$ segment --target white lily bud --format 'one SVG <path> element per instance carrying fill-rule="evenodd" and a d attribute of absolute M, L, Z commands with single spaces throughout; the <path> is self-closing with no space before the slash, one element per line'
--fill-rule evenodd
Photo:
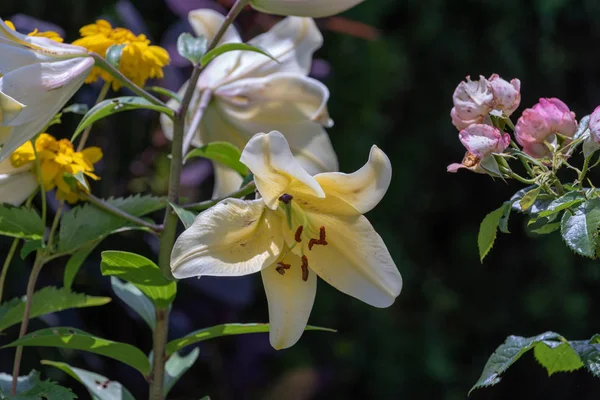
<path fill-rule="evenodd" d="M 23 35 L 12 30 L 0 19 L 0 92 L 0 144 L 4 144 L 0 154 L 1 161 L 13 151 L 39 133 L 82 85 L 95 63 L 84 48 L 56 42 L 48 38 Z"/>
<path fill-rule="evenodd" d="M 349 9 L 363 2 L 365 0 L 252 0 L 251 5 L 256 9 L 263 12 L 272 14 L 294 16 L 312 17 L 317 18 L 325 17 L 337 14 Z"/>

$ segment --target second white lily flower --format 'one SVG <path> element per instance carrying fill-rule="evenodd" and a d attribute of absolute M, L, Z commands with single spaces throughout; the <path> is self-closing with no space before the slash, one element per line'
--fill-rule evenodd
<path fill-rule="evenodd" d="M 277 59 L 278 63 L 259 53 L 235 51 L 219 56 L 203 71 L 198 82 L 187 123 L 190 123 L 205 91 L 212 91 L 212 99 L 192 140 L 192 145 L 199 147 L 215 141 L 229 141 L 242 150 L 251 137 L 258 132 L 277 130 L 284 134 L 294 154 L 300 162 L 311 174 L 338 170 L 337 158 L 325 129 L 333 125 L 327 110 L 329 91 L 325 85 L 307 76 L 311 68 L 313 52 L 322 45 L 323 39 L 313 20 L 309 18 L 288 17 L 279 23 L 266 33 L 253 38 L 248 44 L 261 48 Z M 210 41 L 225 18 L 215 11 L 202 9 L 190 12 L 189 19 L 197 35 L 203 35 Z M 213 197 L 220 197 L 237 190 L 243 179 L 234 171 L 215 163 L 215 189 Z M 241 42 L 240 34 L 231 26 L 221 42 Z M 166 136 L 172 138 L 172 120 L 163 116 L 161 120 Z M 185 90 L 186 84 L 179 93 Z"/>

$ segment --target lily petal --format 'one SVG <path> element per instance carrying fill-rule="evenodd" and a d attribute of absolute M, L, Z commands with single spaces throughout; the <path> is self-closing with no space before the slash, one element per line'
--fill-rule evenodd
<path fill-rule="evenodd" d="M 309 267 L 317 273 L 324 280 L 339 290 L 364 302 L 375 307 L 384 308 L 390 306 L 401 292 L 402 286 L 402 278 L 384 242 L 364 216 L 333 216 L 314 213 L 308 218 L 312 221 L 317 221 L 321 225 L 326 227 L 328 245 L 316 245 L 308 253 Z"/>
<path fill-rule="evenodd" d="M 324 173 L 316 175 L 315 178 L 319 183 L 327 195 L 327 200 L 334 196 L 344 201 L 356 209 L 360 214 L 364 214 L 371 210 L 381 201 L 388 189 L 391 181 L 392 173 L 392 168 L 390 160 L 384 152 L 376 146 L 372 146 L 370 153 L 368 162 L 360 169 L 352 174 L 348 174 L 337 172 Z"/>
<path fill-rule="evenodd" d="M 13 174 L 4 174 L 0 175 L 0 203 L 6 203 L 15 206 L 19 206 L 30 196 L 34 193 L 38 185 L 36 177 L 32 172 L 26 171 L 28 172 L 24 172 Z"/>
<path fill-rule="evenodd" d="M 281 222 L 279 218 L 273 218 L 275 214 L 266 209 L 262 200 L 246 201 L 235 199 L 227 199 L 199 215 L 191 227 L 182 233 L 176 241 L 171 256 L 171 268 L 174 276 L 179 279 L 202 275 L 217 276 L 240 276 L 254 273 L 274 263 L 281 252 L 283 245 L 281 234 Z"/>
<path fill-rule="evenodd" d="M 245 114 L 247 119 L 269 119 L 273 121 L 263 121 L 266 123 L 284 120 L 311 120 L 329 128 L 333 126 L 333 122 L 330 117 L 327 108 L 327 102 L 329 98 L 329 91 L 325 85 L 314 79 L 294 73 L 276 73 L 266 77 L 258 78 L 243 79 L 216 89 L 215 95 L 228 104 L 238 113 Z M 244 118 L 240 115 L 240 120 Z"/>
<path fill-rule="evenodd" d="M 216 199 L 224 197 L 240 189 L 243 179 L 240 174 L 232 169 L 217 162 L 213 162 L 214 180 L 215 181 L 213 190 L 212 199 Z"/>
<path fill-rule="evenodd" d="M 261 271 L 262 278 L 268 302 L 270 326 L 270 342 L 273 348 L 278 350 L 288 348 L 295 344 L 302 335 L 305 329 L 315 300 L 317 284 L 317 274 L 309 272 L 307 281 L 302 280 L 301 258 L 289 252 L 281 262 L 291 266 L 288 270 L 283 270 L 283 275 L 277 271 L 277 263 Z"/>
<path fill-rule="evenodd" d="M 4 144 L 10 136 L 12 132 L 13 128 L 14 127 L 8 127 L 0 126 L 0 145 Z"/>
<path fill-rule="evenodd" d="M 325 194 L 317 182 L 299 163 L 293 156 L 287 141 L 280 132 L 274 131 L 268 134 L 260 133 L 255 135 L 248 143 L 244 149 L 240 160 L 251 170 L 254 175 L 257 188 L 263 198 L 265 205 L 274 210 L 279 206 L 279 197 L 283 194 L 293 181 L 297 181 L 302 184 L 317 197 L 324 198 Z"/>
<path fill-rule="evenodd" d="M 288 72 L 308 75 L 312 64 L 312 56 L 315 50 L 322 46 L 323 38 L 314 21 L 310 18 L 288 17 L 277 24 L 267 32 L 252 39 L 247 44 L 258 47 L 266 51 L 279 61 L 278 63 L 263 55 L 255 52 L 241 52 L 238 66 L 225 81 L 229 82 L 244 78 L 263 77 L 276 72 Z"/>
<path fill-rule="evenodd" d="M 258 10 L 267 13 L 281 15 L 292 15 L 319 18 L 338 14 L 354 6 L 363 2 L 365 0 L 252 0 L 251 5 Z"/>
<path fill-rule="evenodd" d="M 216 11 L 209 9 L 200 9 L 191 11 L 188 15 L 188 20 L 194 31 L 197 36 L 204 36 L 209 43 L 213 40 L 217 32 L 223 24 L 226 17 Z M 241 42 L 241 38 L 236 28 L 232 25 L 230 25 L 220 41 L 219 45 L 224 43 L 235 42 Z"/>
<path fill-rule="evenodd" d="M 21 112 L 25 107 L 25 105 L 16 100 L 4 93 L 0 91 L 0 124 L 4 124 L 6 125 L 15 119 Z"/>

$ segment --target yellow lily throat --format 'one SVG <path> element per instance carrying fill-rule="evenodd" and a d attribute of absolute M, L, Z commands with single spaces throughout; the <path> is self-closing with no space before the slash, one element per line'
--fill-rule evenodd
<path fill-rule="evenodd" d="M 308 238 L 308 250 L 311 251 L 314 245 L 328 245 L 326 238 L 326 230 L 325 226 L 319 227 L 318 239 L 310 236 L 310 234 L 315 233 L 310 224 L 305 214 L 300 207 L 296 207 L 292 204 L 293 196 L 289 194 L 284 194 L 279 197 L 280 204 L 279 208 L 286 214 L 286 219 L 290 230 L 294 231 L 293 226 L 293 216 L 299 216 L 303 224 L 298 225 L 295 230 L 294 237 L 295 243 L 291 246 L 289 250 L 293 250 L 298 243 L 303 243 L 303 238 Z M 305 283 L 308 279 L 309 271 L 308 257 L 304 253 L 304 248 L 301 244 L 301 260 L 302 278 Z M 286 264 L 281 261 L 277 262 L 276 271 L 281 275 L 285 275 L 286 271 L 291 268 L 291 264 Z M 282 259 L 285 257 L 286 252 L 284 252 Z M 305 225 L 307 228 L 305 231 Z"/>

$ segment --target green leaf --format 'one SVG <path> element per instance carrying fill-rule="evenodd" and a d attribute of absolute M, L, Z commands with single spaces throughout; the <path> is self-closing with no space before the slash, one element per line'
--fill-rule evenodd
<path fill-rule="evenodd" d="M 185 372 L 187 372 L 193 365 L 196 361 L 199 355 L 199 349 L 197 348 L 182 358 L 178 353 L 173 353 L 166 363 L 165 367 L 164 386 L 164 396 L 166 397 L 172 388 Z"/>
<path fill-rule="evenodd" d="M 527 192 L 522 198 L 519 203 L 520 204 L 521 210 L 525 211 L 527 210 L 533 205 L 541 191 L 541 187 L 537 187 Z"/>
<path fill-rule="evenodd" d="M 83 117 L 73 135 L 70 141 L 73 141 L 89 126 L 100 120 L 116 113 L 133 110 L 142 109 L 148 109 L 167 114 L 172 117 L 174 113 L 172 109 L 154 104 L 143 98 L 134 96 L 123 96 L 102 101 L 96 105 Z"/>
<path fill-rule="evenodd" d="M 181 96 L 177 93 L 168 89 L 157 86 L 148 86 L 150 87 L 145 87 L 145 90 L 157 93 L 157 94 L 165 96 L 178 102 L 179 104 L 182 101 Z"/>
<path fill-rule="evenodd" d="M 598 228 L 600 225 L 600 199 L 593 199 L 581 204 L 572 212 L 570 210 L 564 213 L 561 224 L 561 234 L 568 247 L 577 253 L 583 256 L 594 258 L 596 251 L 596 244 Z"/>
<path fill-rule="evenodd" d="M 89 108 L 87 104 L 78 103 L 74 103 L 67 107 L 62 110 L 62 113 L 72 113 L 81 115 L 85 115 L 89 110 Z"/>
<path fill-rule="evenodd" d="M 527 213 L 536 214 L 541 212 L 545 210 L 550 203 L 556 199 L 551 196 L 544 193 L 540 193 L 537 198 L 533 204 L 529 209 L 525 210 L 521 208 L 520 201 L 526 194 L 538 186 L 532 185 L 518 191 L 511 197 L 510 201 L 513 202 L 512 208 L 516 210 L 523 213 Z"/>
<path fill-rule="evenodd" d="M 41 381 L 32 388 L 26 391 L 20 393 L 10 398 L 12 400 L 41 400 L 39 399 L 48 400 L 72 400 L 77 399 L 77 396 L 68 388 L 63 387 L 54 382 L 49 380 L 45 381 Z"/>
<path fill-rule="evenodd" d="M 11 237 L 34 240 L 39 240 L 43 239 L 45 228 L 44 222 L 42 220 L 35 210 L 22 207 L 13 207 L 5 204 L 0 206 L 0 235 L 11 236 Z"/>
<path fill-rule="evenodd" d="M 220 163 L 234 170 L 243 176 L 247 176 L 249 172 L 247 167 L 239 161 L 241 156 L 241 151 L 234 145 L 228 142 L 212 142 L 202 147 L 194 149 L 187 154 L 184 161 L 197 157 L 203 157 Z"/>
<path fill-rule="evenodd" d="M 578 355 L 584 366 L 590 373 L 596 377 L 600 377 L 600 345 L 593 338 L 588 341 L 570 341 L 571 346 Z"/>
<path fill-rule="evenodd" d="M 84 175 L 83 171 L 80 171 L 75 174 L 67 173 L 63 173 L 63 180 L 68 184 L 71 189 L 75 190 L 75 191 L 81 187 L 90 192 L 91 190 L 87 181 Z"/>
<path fill-rule="evenodd" d="M 138 225 L 131 223 L 89 204 L 85 204 L 74 208 L 63 215 L 59 232 L 58 253 L 65 253 L 73 252 L 85 245 L 97 243 L 109 235 L 123 230 L 142 229 Z M 109 204 L 136 217 L 140 217 L 164 208 L 166 204 L 165 199 L 156 197 L 135 195 L 127 198 L 108 199 L 104 200 Z"/>
<path fill-rule="evenodd" d="M 530 232 L 541 235 L 549 234 L 556 231 L 556 230 L 560 229 L 561 225 L 561 222 L 557 222 L 553 223 L 546 223 L 541 226 L 541 227 L 533 229 L 530 230 Z"/>
<path fill-rule="evenodd" d="M 176 296 L 177 286 L 176 282 L 167 280 L 163 275 L 157 265 L 150 260 L 142 256 L 133 253 L 117 251 L 106 251 L 102 253 L 101 271 L 103 275 L 115 276 L 125 280 L 133 284 L 145 294 L 154 304 L 157 308 L 165 308 L 169 306 Z"/>
<path fill-rule="evenodd" d="M 564 343 L 553 341 L 548 342 L 542 342 L 534 346 L 534 355 L 536 359 L 547 371 L 550 377 L 553 373 L 561 372 L 571 372 L 584 366 L 578 355 L 573 349 L 569 343 Z"/>
<path fill-rule="evenodd" d="M 188 33 L 182 33 L 179 37 L 177 41 L 177 50 L 179 54 L 183 57 L 187 59 L 195 65 L 199 63 L 206 52 L 208 45 L 207 39 L 203 36 L 195 37 Z"/>
<path fill-rule="evenodd" d="M 31 347 L 54 347 L 85 351 L 105 356 L 114 359 L 132 367 L 137 370 L 145 376 L 148 376 L 150 372 L 150 364 L 148 359 L 142 351 L 135 347 L 126 343 L 116 342 L 94 336 L 81 330 L 65 327 L 58 327 L 39 330 L 29 334 L 1 348 L 22 346 Z"/>
<path fill-rule="evenodd" d="M 135 400 L 132 394 L 118 382 L 110 380 L 103 376 L 92 372 L 70 366 L 69 364 L 47 360 L 42 360 L 41 364 L 55 367 L 61 370 L 84 385 L 89 392 L 92 398 L 96 400 Z"/>
<path fill-rule="evenodd" d="M 17 386 L 16 393 L 18 394 L 31 389 L 40 382 L 40 375 L 38 371 L 32 370 L 28 375 L 24 376 L 19 376 L 17 380 Z M 0 391 L 6 393 L 10 393 L 12 384 L 12 376 L 8 374 L 4 373 L 0 373 Z"/>
<path fill-rule="evenodd" d="M 139 314 L 150 327 L 154 331 L 156 324 L 156 317 L 155 308 L 151 301 L 143 294 L 141 290 L 131 283 L 127 282 L 122 282 L 117 278 L 113 276 L 111 279 L 111 286 L 116 295 L 126 304 Z"/>
<path fill-rule="evenodd" d="M 257 47 L 253 46 L 243 43 L 227 43 L 222 45 L 221 45 L 205 54 L 201 60 L 201 65 L 205 66 L 214 59 L 219 56 L 225 53 L 232 51 L 250 51 L 259 53 L 265 56 L 278 63 L 280 62 L 267 52 Z"/>
<path fill-rule="evenodd" d="M 577 205 L 580 204 L 586 200 L 582 193 L 574 192 L 570 192 L 566 194 L 551 202 L 545 210 L 539 213 L 539 217 L 546 217 Z"/>
<path fill-rule="evenodd" d="M 71 256 L 67 262 L 64 273 L 64 282 L 63 284 L 65 288 L 70 290 L 72 286 L 74 280 L 80 268 L 83 263 L 95 248 L 98 242 L 94 242 L 90 244 L 82 247 Z"/>
<path fill-rule="evenodd" d="M 100 297 L 88 296 L 84 294 L 70 292 L 67 288 L 45 287 L 33 295 L 30 318 L 34 318 L 43 315 L 68 309 L 100 306 L 108 303 L 112 300 L 107 297 Z M 25 299 L 20 299 L 17 301 L 11 300 L 9 309 L 4 309 L 0 314 L 0 331 L 21 322 L 25 308 Z"/>
<path fill-rule="evenodd" d="M 508 225 L 510 216 L 512 209 L 512 201 L 507 201 L 504 205 L 503 213 L 499 221 L 498 226 L 501 232 L 504 233 L 509 234 L 510 232 L 508 228 Z"/>
<path fill-rule="evenodd" d="M 482 262 L 492 248 L 496 238 L 498 226 L 501 219 L 505 212 L 506 203 L 501 206 L 501 207 L 488 214 L 483 220 L 480 225 L 480 228 L 478 236 L 478 245 L 480 257 L 480 261 Z"/>
<path fill-rule="evenodd" d="M 245 334 L 269 332 L 270 326 L 269 324 L 225 324 L 199 330 L 191 333 L 181 338 L 170 341 L 166 347 L 166 355 L 168 356 L 190 345 L 204 341 L 224 336 L 240 335 Z M 305 329 L 307 331 L 317 331 L 336 332 L 335 330 L 327 328 L 312 326 L 308 325 Z"/>
<path fill-rule="evenodd" d="M 170 203 L 171 206 L 183 224 L 186 230 L 187 229 L 193 224 L 193 223 L 195 219 L 198 214 L 191 211 L 185 209 L 179 206 L 172 203 Z"/>
<path fill-rule="evenodd" d="M 43 240 L 29 240 L 31 241 L 26 241 L 23 245 L 21 249 L 20 254 L 21 259 L 25 259 L 27 256 L 33 252 L 37 251 L 37 250 L 45 248 L 45 244 Z"/>
<path fill-rule="evenodd" d="M 509 336 L 503 344 L 499 346 L 488 360 L 485 366 L 481 376 L 469 392 L 469 394 L 474 390 L 480 388 L 494 385 L 500 382 L 502 374 L 525 353 L 533 348 L 539 342 L 552 340 L 557 341 L 565 340 L 559 334 L 552 332 L 547 332 L 537 336 L 528 338 L 516 336 Z"/>
<path fill-rule="evenodd" d="M 117 45 L 112 45 L 107 49 L 105 59 L 106 57 L 107 62 L 111 65 L 116 69 L 119 69 L 120 62 L 123 50 L 126 46 L 125 44 L 119 44 Z"/>

